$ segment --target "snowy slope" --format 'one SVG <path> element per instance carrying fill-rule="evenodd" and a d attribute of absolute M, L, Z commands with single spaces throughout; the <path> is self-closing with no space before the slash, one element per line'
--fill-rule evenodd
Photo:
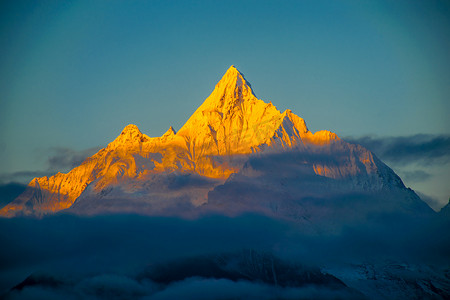
<path fill-rule="evenodd" d="M 348 286 L 357 290 L 367 296 L 368 299 L 448 299 L 450 296 L 450 288 L 449 269 L 430 266 L 396 262 L 392 261 L 387 261 L 382 263 L 349 264 L 345 266 L 340 266 L 336 268 L 326 268 L 325 271 L 339 278 Z"/>

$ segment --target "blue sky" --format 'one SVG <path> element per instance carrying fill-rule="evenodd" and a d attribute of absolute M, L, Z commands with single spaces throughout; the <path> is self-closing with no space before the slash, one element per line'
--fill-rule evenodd
<path fill-rule="evenodd" d="M 290 109 L 305 119 L 311 131 L 326 129 L 336 132 L 339 136 L 357 138 L 374 134 L 380 141 L 385 137 L 408 137 L 412 139 L 418 134 L 426 134 L 430 143 L 437 138 L 444 138 L 444 152 L 437 160 L 411 160 L 409 164 L 390 164 L 408 185 L 444 204 L 450 195 L 448 180 L 450 176 L 449 157 L 445 152 L 449 148 L 450 122 L 448 118 L 450 110 L 450 6 L 447 1 L 261 1 L 1 1 L 0 9 L 0 174 L 2 181 L 15 180 L 12 174 L 19 172 L 44 172 L 50 169 L 51 156 L 66 151 L 73 153 L 86 153 L 86 149 L 107 146 L 129 122 L 135 124 L 148 136 L 160 136 L 171 126 L 178 130 L 209 94 L 228 67 L 233 64 L 247 77 L 258 97 L 275 105 L 280 110 Z M 414 180 L 406 180 L 409 174 L 417 174 Z M 423 135 L 416 147 L 423 147 Z"/>

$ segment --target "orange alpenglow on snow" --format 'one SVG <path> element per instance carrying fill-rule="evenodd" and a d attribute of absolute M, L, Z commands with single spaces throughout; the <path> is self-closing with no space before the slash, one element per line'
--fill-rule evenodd
<path fill-rule="evenodd" d="M 308 130 L 305 121 L 288 110 L 282 113 L 272 105 L 256 98 L 250 86 L 243 76 L 235 67 L 231 66 L 216 86 L 213 92 L 193 114 L 177 134 L 189 141 L 189 146 L 197 151 L 195 159 L 206 155 L 219 155 L 248 154 L 267 146 L 285 147 L 297 144 L 304 140 L 312 144 L 325 144 L 324 134 L 314 135 Z M 338 137 L 330 133 L 328 141 Z"/>
<path fill-rule="evenodd" d="M 38 212 L 43 214 L 69 208 L 88 186 L 95 191 L 100 192 L 108 186 L 131 180 L 135 182 L 145 182 L 155 174 L 175 172 L 200 175 L 205 177 L 225 180 L 232 174 L 238 172 L 243 166 L 242 158 L 255 153 L 271 151 L 284 151 L 290 149 L 308 149 L 316 147 L 329 147 L 336 142 L 343 143 L 334 133 L 327 131 L 319 131 L 314 134 L 309 131 L 304 120 L 288 110 L 282 113 L 273 105 L 256 98 L 249 83 L 235 67 L 231 66 L 215 87 L 212 93 L 192 115 L 177 133 L 171 126 L 161 137 L 150 137 L 140 132 L 136 125 L 127 125 L 120 135 L 106 147 L 66 174 L 59 173 L 53 176 L 33 179 L 24 193 L 0 211 L 1 216 L 14 216 L 19 212 L 25 215 Z M 350 163 L 337 166 L 314 165 L 314 172 L 319 175 L 335 178 L 359 173 L 361 164 L 368 173 L 376 169 L 373 159 L 365 153 L 370 151 L 358 149 L 364 158 L 359 159 L 360 154 L 354 154 L 356 158 Z M 358 159 L 360 163 L 356 166 Z"/>

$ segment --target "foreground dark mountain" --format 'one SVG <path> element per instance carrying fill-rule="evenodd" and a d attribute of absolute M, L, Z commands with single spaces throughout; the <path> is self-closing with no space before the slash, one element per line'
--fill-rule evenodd
<path fill-rule="evenodd" d="M 349 221 L 364 218 L 370 213 L 400 213 L 414 217 L 432 215 L 433 211 L 411 190 L 406 188 L 399 177 L 368 150 L 358 145 L 349 144 L 330 131 L 309 132 L 305 121 L 288 110 L 282 113 L 272 105 L 256 98 L 250 86 L 241 73 L 232 66 L 216 86 L 212 93 L 177 133 L 172 127 L 161 137 L 151 138 L 144 134 L 134 125 L 128 125 L 114 141 L 67 174 L 59 173 L 51 177 L 34 178 L 24 193 L 1 210 L 0 214 L 8 217 L 25 215 L 40 216 L 64 210 L 81 215 L 90 215 L 110 213 L 136 213 L 148 215 L 172 215 L 190 217 L 211 213 L 235 215 L 245 212 L 255 212 L 312 224 L 332 216 L 338 221 L 342 219 Z"/>
<path fill-rule="evenodd" d="M 66 292 L 66 296 L 73 296 L 92 297 L 103 299 L 118 298 L 168 298 L 173 297 L 187 299 L 270 299 L 274 297 L 281 299 L 294 296 L 300 297 L 313 295 L 321 299 L 343 298 L 350 299 L 363 299 L 364 295 L 355 290 L 348 287 L 341 281 L 332 275 L 322 273 L 319 269 L 290 264 L 279 259 L 270 254 L 248 250 L 235 253 L 228 253 L 209 256 L 202 256 L 190 257 L 156 265 L 148 268 L 135 277 L 92 276 L 90 282 L 74 279 L 57 278 L 47 274 L 32 274 L 12 289 L 9 295 L 23 295 L 24 291 L 39 288 L 54 291 L 72 291 L 72 295 Z M 112 287 L 109 283 L 115 279 L 117 284 L 127 279 L 129 285 L 134 284 L 133 288 L 126 290 L 120 286 Z M 180 291 L 173 293 L 174 286 L 185 284 L 190 290 L 189 295 Z M 97 281 L 103 280 L 108 288 L 95 288 Z M 284 289 L 290 290 L 290 292 L 280 292 Z M 209 290 L 204 288 L 210 284 Z M 193 290 L 197 284 L 197 291 Z M 226 290 L 227 285 L 230 289 Z"/>

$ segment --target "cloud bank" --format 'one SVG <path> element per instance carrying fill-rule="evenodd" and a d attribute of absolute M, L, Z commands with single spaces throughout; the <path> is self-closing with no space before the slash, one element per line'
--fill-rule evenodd
<path fill-rule="evenodd" d="M 349 137 L 345 138 L 346 141 L 353 143 L 362 145 L 390 164 L 398 165 L 402 166 L 413 163 L 427 166 L 437 164 L 446 164 L 450 162 L 450 135 L 440 135 L 418 134 L 418 135 L 394 137 L 387 137 L 365 136 L 359 138 Z"/>
<path fill-rule="evenodd" d="M 0 208 L 4 207 L 5 206 L 12 201 L 17 197 L 23 192 L 25 191 L 26 187 L 26 185 L 12 182 L 13 183 L 4 184 L 0 184 Z"/>
<path fill-rule="evenodd" d="M 443 223 L 409 223 L 400 219 L 395 215 L 373 218 L 346 228 L 339 233 L 323 234 L 305 234 L 298 225 L 275 220 L 256 215 L 246 215 L 234 218 L 212 216 L 194 220 L 128 215 L 103 216 L 84 218 L 67 215 L 57 215 L 40 220 L 23 218 L 9 219 L 0 219 L 0 242 L 3 246 L 0 250 L 0 293 L 8 292 L 9 299 L 112 299 L 138 298 L 143 299 L 222 299 L 226 298 L 249 299 L 294 299 L 303 298 L 326 299 L 361 299 L 362 295 L 353 287 L 340 284 L 334 285 L 318 281 L 314 284 L 291 284 L 289 280 L 302 277 L 289 275 L 291 271 L 297 274 L 309 274 L 309 280 L 315 276 L 321 277 L 318 266 L 334 266 L 347 263 L 357 264 L 365 262 L 398 261 L 408 264 L 430 264 L 445 268 L 450 260 L 450 238 L 441 232 L 448 227 L 448 220 Z M 417 286 L 416 277 L 421 272 L 408 275 L 411 290 Z M 226 258 L 231 253 L 245 253 L 236 259 Z M 255 259 L 252 253 L 263 253 L 263 260 Z M 157 277 L 150 274 L 161 267 L 168 272 L 156 272 Z M 211 265 L 211 256 L 216 264 L 214 268 L 203 268 Z M 403 282 L 401 275 L 393 282 Z"/>

